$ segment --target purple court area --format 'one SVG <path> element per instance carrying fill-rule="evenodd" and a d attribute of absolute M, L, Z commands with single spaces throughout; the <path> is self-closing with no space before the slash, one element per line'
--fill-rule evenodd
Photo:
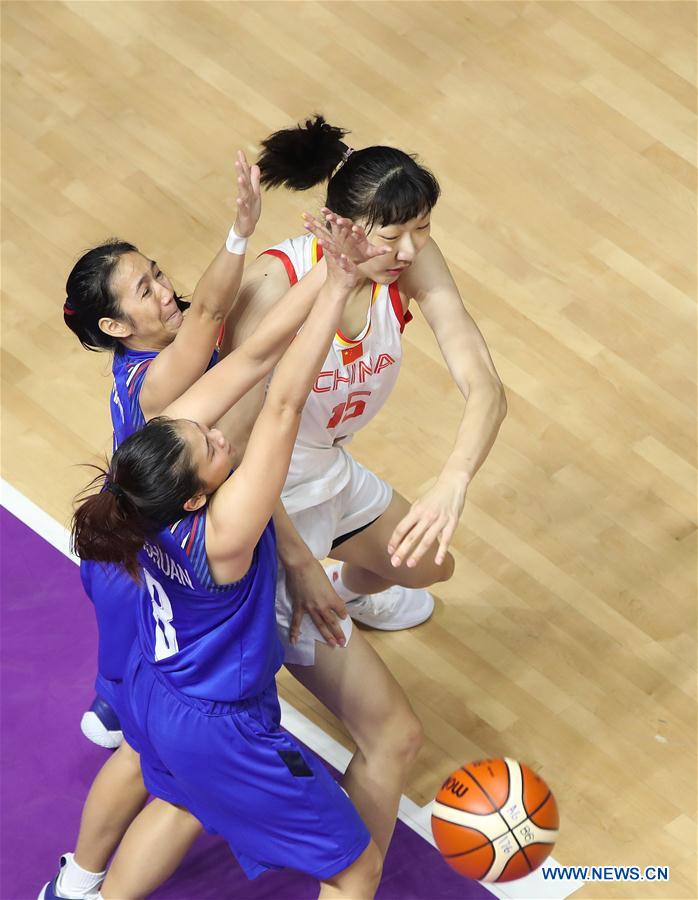
<path fill-rule="evenodd" d="M 80 716 L 92 698 L 96 659 L 96 627 L 89 602 L 83 593 L 77 566 L 0 506 L 2 550 L 0 650 L 2 657 L 0 762 L 2 773 L 0 815 L 0 899 L 5 900 L 33 900 L 45 882 L 54 876 L 60 854 L 74 847 L 82 805 L 91 781 L 109 753 L 89 743 L 79 731 Z M 317 885 L 312 878 L 288 870 L 266 874 L 249 882 L 222 840 L 205 835 L 193 846 L 177 873 L 152 896 L 161 900 L 222 900 L 311 900 L 317 896 Z M 434 900 L 450 898 L 489 900 L 493 895 L 480 885 L 454 874 L 431 845 L 402 823 L 398 822 L 377 896 L 381 900 Z"/>

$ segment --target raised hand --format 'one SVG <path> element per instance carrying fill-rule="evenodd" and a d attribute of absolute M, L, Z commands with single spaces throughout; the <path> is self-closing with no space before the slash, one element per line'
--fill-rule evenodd
<path fill-rule="evenodd" d="M 247 237 L 251 236 L 260 217 L 261 211 L 260 170 L 257 165 L 249 165 L 245 155 L 242 151 L 238 151 L 235 166 L 237 174 L 237 184 L 238 194 L 236 202 L 238 207 L 236 220 L 234 225 L 235 231 L 240 237 Z"/>
<path fill-rule="evenodd" d="M 353 223 L 351 219 L 339 216 L 326 208 L 322 208 L 323 220 L 307 213 L 303 214 L 305 228 L 315 236 L 325 252 L 330 251 L 335 255 L 342 254 L 358 265 L 389 252 L 389 248 L 382 246 L 376 246 L 369 241 L 363 228 Z"/>

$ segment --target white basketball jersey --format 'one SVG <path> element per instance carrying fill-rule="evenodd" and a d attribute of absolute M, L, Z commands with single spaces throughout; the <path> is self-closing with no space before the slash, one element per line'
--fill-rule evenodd
<path fill-rule="evenodd" d="M 386 401 L 397 379 L 402 358 L 401 333 L 412 315 L 404 313 L 397 284 L 381 285 L 373 283 L 372 298 L 364 327 L 356 337 L 348 337 L 338 331 L 305 405 L 282 498 L 288 512 L 293 513 L 316 505 L 339 493 L 349 480 L 349 470 L 343 446 L 376 415 Z M 311 234 L 286 240 L 265 252 L 282 260 L 292 285 L 309 271 L 322 255 L 322 249 Z"/>

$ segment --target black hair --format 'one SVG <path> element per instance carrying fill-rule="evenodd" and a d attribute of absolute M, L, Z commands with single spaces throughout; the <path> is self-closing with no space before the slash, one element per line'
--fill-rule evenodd
<path fill-rule="evenodd" d="M 441 188 L 432 172 L 417 162 L 415 156 L 395 148 L 384 146 L 374 146 L 354 151 L 342 141 L 348 132 L 344 129 L 329 125 L 321 115 L 316 115 L 295 127 L 278 131 L 262 142 L 263 151 L 258 161 L 261 171 L 261 183 L 267 187 L 285 186 L 293 190 L 305 190 L 324 181 L 328 181 L 325 205 L 338 215 L 365 222 L 367 229 L 403 223 L 427 213 L 436 205 Z"/>
<path fill-rule="evenodd" d="M 135 245 L 117 238 L 112 238 L 83 254 L 71 270 L 66 283 L 66 298 L 63 308 L 64 321 L 86 349 L 95 351 L 104 350 L 116 350 L 121 344 L 120 339 L 110 336 L 100 329 L 99 320 L 104 317 L 115 318 L 126 318 L 121 310 L 119 300 L 113 288 L 113 278 L 120 258 L 127 253 L 140 252 Z M 189 304 L 176 294 L 175 300 L 180 309 L 185 310 Z"/>
<path fill-rule="evenodd" d="M 84 495 L 77 502 L 72 522 L 71 535 L 73 551 L 81 558 L 120 564 L 137 580 L 138 574 L 138 554 L 146 538 L 185 515 L 184 503 L 202 490 L 202 484 L 192 463 L 189 445 L 178 430 L 176 421 L 161 416 L 153 419 L 123 442 L 116 451 L 107 470 L 99 470 L 100 474 L 87 486 L 86 492 L 99 485 L 99 493 Z"/>

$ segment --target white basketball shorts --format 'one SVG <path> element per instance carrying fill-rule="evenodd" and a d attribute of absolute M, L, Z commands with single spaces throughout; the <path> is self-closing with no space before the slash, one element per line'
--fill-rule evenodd
<path fill-rule="evenodd" d="M 290 514 L 291 521 L 317 560 L 322 560 L 330 554 L 334 540 L 368 525 L 384 513 L 392 498 L 392 487 L 355 460 L 347 453 L 351 474 L 348 482 L 337 495 L 313 507 Z M 279 636 L 286 649 L 285 662 L 301 665 L 312 665 L 315 657 L 315 641 L 325 642 L 309 615 L 305 615 L 302 621 L 299 642 L 294 645 L 290 645 L 289 632 L 292 616 L 292 601 L 287 591 L 283 566 L 279 564 L 276 594 L 276 614 Z M 352 619 L 348 616 L 343 620 L 339 620 L 348 643 L 352 630 Z"/>

